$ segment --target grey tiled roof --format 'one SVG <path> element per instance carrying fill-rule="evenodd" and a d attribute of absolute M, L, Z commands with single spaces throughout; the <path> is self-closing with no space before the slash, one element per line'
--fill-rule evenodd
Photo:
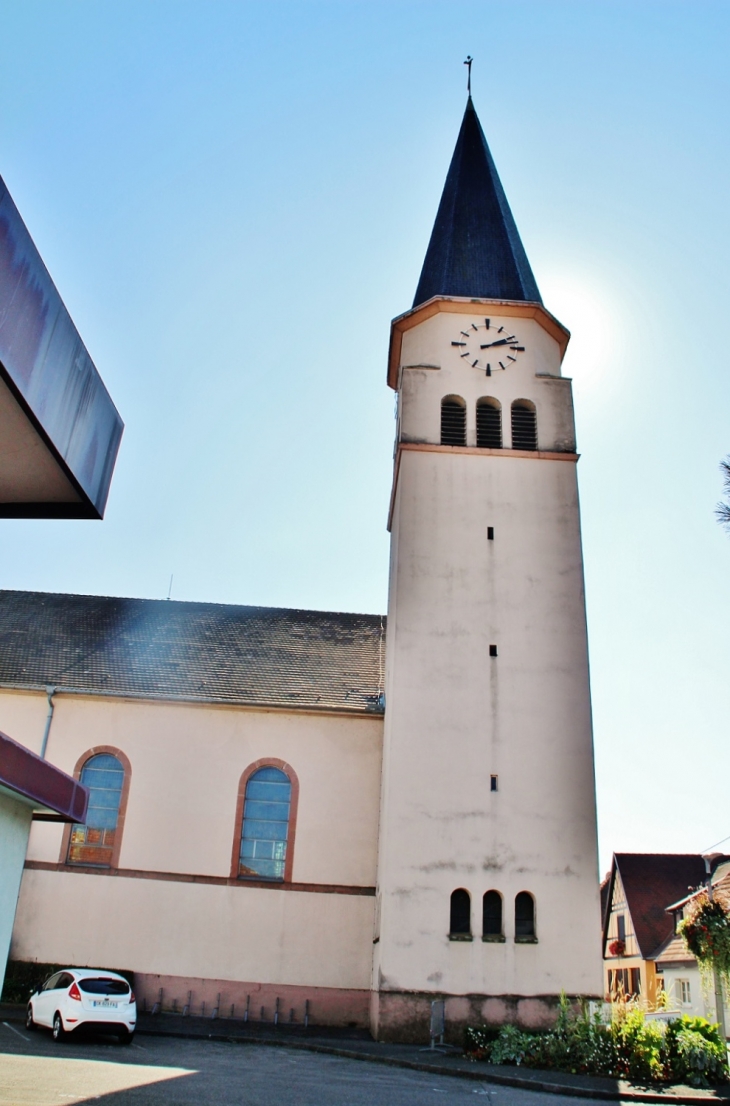
<path fill-rule="evenodd" d="M 0 590 L 0 686 L 21 688 L 51 685 L 67 689 L 133 697 L 171 698 L 306 709 L 344 710 L 355 713 L 382 714 L 382 677 L 385 619 L 380 616 L 188 602 L 135 599 Z"/>

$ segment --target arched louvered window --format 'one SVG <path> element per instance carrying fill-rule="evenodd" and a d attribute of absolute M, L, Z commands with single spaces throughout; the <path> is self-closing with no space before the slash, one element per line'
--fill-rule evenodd
<path fill-rule="evenodd" d="M 488 890 L 483 897 L 483 923 L 482 932 L 484 937 L 490 939 L 501 939 L 503 932 L 503 904 L 501 894 L 495 890 Z"/>
<path fill-rule="evenodd" d="M 441 445 L 466 446 L 466 403 L 460 396 L 447 396 L 442 400 L 441 409 Z"/>
<path fill-rule="evenodd" d="M 537 450 L 537 431 L 535 406 L 530 401 L 521 399 L 514 402 L 511 409 L 512 429 L 512 448 L 518 450 Z"/>
<path fill-rule="evenodd" d="M 115 845 L 121 799 L 124 782 L 124 767 L 117 757 L 109 753 L 101 753 L 90 757 L 83 765 L 80 775 L 80 782 L 90 790 L 86 825 L 74 824 L 71 829 L 67 859 L 68 864 L 79 864 L 97 867 L 111 867 Z"/>
<path fill-rule="evenodd" d="M 469 893 L 464 889 L 457 889 L 451 894 L 450 907 L 450 936 L 471 935 L 471 901 Z"/>
<path fill-rule="evenodd" d="M 515 941 L 535 941 L 535 904 L 533 896 L 524 891 L 517 894 L 515 901 Z"/>
<path fill-rule="evenodd" d="M 285 772 L 273 766 L 264 766 L 255 771 L 248 779 L 245 790 L 238 872 L 239 877 L 249 877 L 279 880 L 284 880 L 286 861 L 292 788 L 290 779 Z"/>
<path fill-rule="evenodd" d="M 476 417 L 477 421 L 477 446 L 481 448 L 490 448 L 497 449 L 502 448 L 501 406 L 496 399 L 484 397 L 477 401 Z"/>

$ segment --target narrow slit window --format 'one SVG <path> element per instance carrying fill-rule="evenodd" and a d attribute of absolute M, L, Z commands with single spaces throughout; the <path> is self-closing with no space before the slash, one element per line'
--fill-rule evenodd
<path fill-rule="evenodd" d="M 512 423 L 512 449 L 521 450 L 533 451 L 537 450 L 537 436 L 536 413 L 534 405 L 526 400 L 517 400 L 512 405 L 511 413 Z"/>
<path fill-rule="evenodd" d="M 466 446 L 466 405 L 463 399 L 457 396 L 449 396 L 442 399 L 441 410 L 441 445 Z"/>
<path fill-rule="evenodd" d="M 490 398 L 482 398 L 477 401 L 476 417 L 477 421 L 477 447 L 483 448 L 502 449 L 502 434 L 501 409 L 498 401 Z"/>
<path fill-rule="evenodd" d="M 490 791 L 494 792 L 498 791 L 498 775 L 491 775 L 490 780 Z"/>
<path fill-rule="evenodd" d="M 483 895 L 483 936 L 493 938 L 502 936 L 503 930 L 502 915 L 503 917 L 502 896 L 497 890 L 490 890 Z"/>
<path fill-rule="evenodd" d="M 492 526 L 488 526 L 487 529 L 487 539 L 491 541 L 494 540 L 494 527 Z"/>
<path fill-rule="evenodd" d="M 533 895 L 524 891 L 517 894 L 515 901 L 515 940 L 520 941 L 535 941 L 535 907 Z"/>
<path fill-rule="evenodd" d="M 497 646 L 496 644 L 490 644 L 489 649 L 489 657 L 497 657 L 498 653 Z"/>
<path fill-rule="evenodd" d="M 284 772 L 273 766 L 261 767 L 252 774 L 246 784 L 238 877 L 283 880 L 286 861 L 291 801 L 291 782 Z"/>
<path fill-rule="evenodd" d="M 79 781 L 90 790 L 86 825 L 74 824 L 71 830 L 68 854 L 68 863 L 110 868 L 116 838 L 120 804 L 124 778 L 124 767 L 113 754 L 103 753 L 90 757 L 83 766 Z"/>
<path fill-rule="evenodd" d="M 450 936 L 471 936 L 471 902 L 469 892 L 464 889 L 457 889 L 452 893 L 450 903 Z"/>

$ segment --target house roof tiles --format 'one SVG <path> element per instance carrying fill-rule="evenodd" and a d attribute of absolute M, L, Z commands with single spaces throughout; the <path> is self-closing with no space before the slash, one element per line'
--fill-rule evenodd
<path fill-rule="evenodd" d="M 673 933 L 673 919 L 666 911 L 667 906 L 701 884 L 705 875 L 704 861 L 698 854 L 622 854 L 615 854 L 615 868 L 619 871 L 636 937 L 642 958 L 649 958 Z"/>
<path fill-rule="evenodd" d="M 129 697 L 170 698 L 284 708 L 334 710 L 357 714 L 383 714 L 382 675 L 384 656 L 385 619 L 380 616 L 203 603 L 0 590 L 0 686 L 22 688 L 52 685 L 62 689 Z"/>

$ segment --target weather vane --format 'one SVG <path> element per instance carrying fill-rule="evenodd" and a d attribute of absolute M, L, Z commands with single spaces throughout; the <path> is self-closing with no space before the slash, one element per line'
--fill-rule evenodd
<path fill-rule="evenodd" d="M 464 62 L 468 69 L 467 86 L 468 95 L 471 96 L 471 68 L 473 60 L 472 56 L 467 56 L 467 58 Z"/>

